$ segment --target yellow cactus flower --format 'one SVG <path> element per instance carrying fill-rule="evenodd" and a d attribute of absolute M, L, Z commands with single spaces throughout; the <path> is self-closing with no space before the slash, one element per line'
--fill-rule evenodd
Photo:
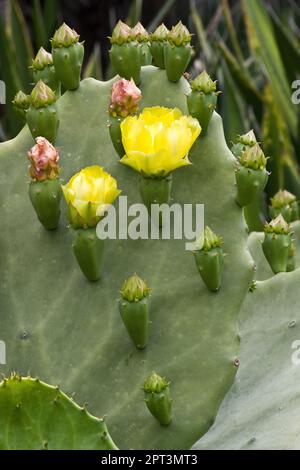
<path fill-rule="evenodd" d="M 63 193 L 69 208 L 69 217 L 71 225 L 75 228 L 81 228 L 94 227 L 105 213 L 108 204 L 112 204 L 121 192 L 117 187 L 117 181 L 100 167 L 95 165 L 87 167 L 83 169 L 72 177 L 67 184 L 62 186 Z"/>
<path fill-rule="evenodd" d="M 189 165 L 188 152 L 199 135 L 201 131 L 201 127 L 198 121 L 190 116 L 183 115 L 179 109 L 175 108 L 173 109 L 156 106 L 154 107 L 144 108 L 143 112 L 138 116 L 128 116 L 121 124 L 122 140 L 126 155 L 120 161 L 146 176 L 153 177 L 164 177 L 176 169 L 182 166 Z"/>

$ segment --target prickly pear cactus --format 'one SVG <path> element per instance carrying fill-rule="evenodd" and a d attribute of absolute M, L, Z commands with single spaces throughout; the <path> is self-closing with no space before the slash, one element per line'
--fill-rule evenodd
<path fill-rule="evenodd" d="M 29 371 L 50 383 L 59 383 L 67 394 L 75 392 L 78 403 L 87 402 L 92 413 L 98 416 L 107 415 L 106 422 L 111 435 L 119 448 L 167 449 L 188 448 L 211 426 L 221 401 L 232 383 L 237 369 L 236 357 L 239 349 L 237 326 L 238 312 L 253 275 L 253 267 L 246 246 L 246 231 L 241 209 L 235 204 L 234 159 L 225 142 L 221 118 L 214 113 L 206 138 L 199 138 L 189 156 L 194 165 L 182 169 L 173 176 L 173 200 L 182 203 L 205 203 L 205 223 L 223 237 L 226 255 L 221 290 L 217 293 L 209 292 L 198 275 L 193 255 L 185 250 L 184 240 L 126 240 L 106 241 L 103 278 L 97 283 L 89 283 L 82 275 L 73 256 L 65 212 L 57 231 L 47 232 L 38 221 L 29 201 L 26 152 L 34 144 L 28 128 L 24 128 L 17 138 L 0 145 L 0 192 L 2 229 L 0 233 L 0 312 L 1 336 L 7 347 L 7 365 L 1 371 L 8 374 L 12 369 L 24 374 Z M 116 178 L 129 204 L 140 202 L 137 174 L 119 163 L 119 158 L 112 147 L 107 126 L 107 110 L 113 81 L 103 83 L 87 78 L 75 92 L 66 92 L 57 102 L 60 124 L 56 146 L 60 149 L 62 176 L 66 180 L 81 168 L 93 164 L 100 164 Z M 118 310 L 119 292 L 124 279 L 137 272 L 152 289 L 151 329 L 147 348 L 142 351 L 136 349 L 128 336 Z M 169 83 L 164 71 L 148 66 L 142 69 L 141 89 L 143 96 L 141 107 L 156 105 L 179 108 L 187 114 L 186 97 L 190 88 L 184 77 L 177 83 Z M 154 370 L 171 381 L 173 419 L 169 427 L 161 427 L 146 408 L 142 388 L 145 378 Z"/>
<path fill-rule="evenodd" d="M 194 446 L 198 449 L 252 449 L 299 450 L 300 416 L 299 382 L 300 378 L 300 316 L 299 311 L 300 293 L 299 289 L 300 277 L 300 269 L 287 273 L 281 273 L 263 281 L 258 281 L 255 290 L 248 294 L 242 308 L 240 317 L 241 341 L 240 367 L 233 387 L 224 400 L 214 425 L 204 437 Z"/>
<path fill-rule="evenodd" d="M 30 449 L 37 450 L 72 449 L 109 450 L 116 449 L 103 420 L 98 419 L 89 414 L 85 407 L 79 407 L 73 400 L 69 398 L 57 387 L 50 386 L 36 378 L 28 377 L 22 377 L 13 373 L 9 378 L 3 380 L 0 384 L 0 408 L 1 412 L 0 441 L 0 449 Z"/>

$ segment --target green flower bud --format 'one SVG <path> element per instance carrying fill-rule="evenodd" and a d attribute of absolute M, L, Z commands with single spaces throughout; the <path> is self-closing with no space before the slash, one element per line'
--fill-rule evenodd
<path fill-rule="evenodd" d="M 133 40 L 135 39 L 139 42 L 149 41 L 149 34 L 140 22 L 139 22 L 132 28 L 131 32 L 131 36 Z"/>
<path fill-rule="evenodd" d="M 135 274 L 127 279 L 124 283 L 121 290 L 121 295 L 122 297 L 119 302 L 119 308 L 120 314 L 129 335 L 135 345 L 139 349 L 144 349 L 147 345 L 149 334 L 149 328 L 150 322 L 149 318 L 150 312 L 150 290 L 144 281 L 138 276 Z"/>
<path fill-rule="evenodd" d="M 173 27 L 167 37 L 167 42 L 164 48 L 164 57 L 165 67 L 168 79 L 173 82 L 177 82 L 181 77 L 186 70 L 191 58 L 192 54 L 192 48 L 190 44 L 191 35 L 185 26 L 180 21 L 177 25 Z"/>
<path fill-rule="evenodd" d="M 26 112 L 29 108 L 31 99 L 30 95 L 28 95 L 24 93 L 21 91 L 19 91 L 15 96 L 12 102 L 12 103 L 15 108 L 22 116 L 23 117 L 25 117 Z"/>
<path fill-rule="evenodd" d="M 127 80 L 133 79 L 136 85 L 139 85 L 140 81 L 140 77 L 141 65 L 146 59 L 144 55 L 145 51 L 142 44 L 138 44 L 137 40 L 133 37 L 131 28 L 121 21 L 119 21 L 114 30 L 110 39 L 112 46 L 109 52 L 110 59 L 113 67 L 119 75 Z M 148 44 L 146 42 L 146 48 L 149 48 Z"/>
<path fill-rule="evenodd" d="M 132 40 L 132 31 L 130 27 L 126 24 L 120 20 L 119 20 L 112 33 L 112 35 L 110 39 L 110 43 L 112 44 L 116 44 L 121 45 Z"/>
<path fill-rule="evenodd" d="M 35 70 L 43 70 L 45 67 L 53 65 L 53 61 L 52 54 L 47 52 L 43 47 L 41 47 L 38 52 L 35 58 L 32 62 L 32 66 L 31 67 Z"/>
<path fill-rule="evenodd" d="M 147 393 L 159 393 L 165 390 L 169 386 L 170 382 L 169 382 L 164 378 L 163 378 L 153 371 L 149 377 L 145 380 L 144 385 L 144 391 Z"/>
<path fill-rule="evenodd" d="M 35 86 L 31 93 L 31 99 L 30 103 L 32 107 L 39 109 L 50 105 L 56 102 L 56 97 L 54 91 L 49 87 L 42 81 L 40 80 Z"/>
<path fill-rule="evenodd" d="M 33 75 L 34 80 L 36 84 L 41 80 L 54 91 L 57 97 L 59 97 L 61 91 L 60 82 L 57 77 L 53 63 L 53 59 L 52 54 L 48 53 L 45 49 L 41 47 L 32 63 Z"/>
<path fill-rule="evenodd" d="M 191 42 L 191 34 L 188 30 L 185 25 L 184 26 L 180 20 L 175 26 L 173 26 L 167 37 L 168 41 L 172 44 L 176 46 L 185 45 Z"/>
<path fill-rule="evenodd" d="M 236 158 L 240 158 L 241 154 L 247 149 L 245 148 L 251 147 L 257 144 L 256 136 L 255 135 L 253 130 L 250 130 L 249 132 L 243 135 L 238 136 L 236 141 L 232 146 L 231 150 L 234 155 Z"/>
<path fill-rule="evenodd" d="M 271 268 L 275 274 L 279 272 L 286 272 L 287 268 L 291 244 L 292 243 L 290 227 L 284 219 L 281 214 L 274 219 L 264 227 L 265 237 L 262 245 L 264 254 L 266 258 L 269 263 Z"/>
<path fill-rule="evenodd" d="M 155 31 L 150 35 L 150 38 L 151 42 L 156 41 L 160 41 L 162 42 L 167 40 L 168 35 L 170 32 L 163 22 L 161 25 L 157 27 Z"/>
<path fill-rule="evenodd" d="M 288 223 L 292 222 L 299 219 L 299 210 L 298 203 L 296 199 L 296 196 L 285 190 L 279 190 L 271 200 L 270 213 L 273 218 L 281 214 Z"/>
<path fill-rule="evenodd" d="M 165 66 L 164 53 L 167 37 L 170 31 L 166 27 L 163 23 L 150 35 L 150 49 L 153 59 L 154 65 L 164 70 Z"/>
<path fill-rule="evenodd" d="M 265 225 L 264 228 L 265 233 L 284 234 L 289 234 L 290 232 L 290 227 L 281 214 L 280 213 L 277 217 L 270 222 Z"/>
<path fill-rule="evenodd" d="M 52 44 L 52 53 L 55 70 L 57 77 L 67 90 L 74 90 L 79 88 L 81 71 L 84 55 L 84 48 L 83 44 L 79 42 L 79 35 L 64 23 L 56 32 L 51 42 Z"/>
<path fill-rule="evenodd" d="M 256 170 L 260 169 L 264 169 L 266 168 L 267 160 L 262 150 L 259 145 L 260 144 L 256 144 L 245 149 L 243 153 L 241 155 L 239 159 L 239 161 L 242 166 Z"/>
<path fill-rule="evenodd" d="M 217 235 L 207 226 L 206 226 L 204 230 L 200 236 L 198 238 L 196 242 L 196 250 L 210 251 L 211 249 L 219 247 L 222 247 L 223 243 L 223 241 L 221 237 Z"/>
<path fill-rule="evenodd" d="M 36 85 L 31 94 L 31 104 L 26 114 L 26 118 L 28 126 L 34 139 L 38 137 L 43 137 L 53 144 L 55 144 L 56 137 L 59 124 L 58 114 L 57 116 L 56 98 L 55 94 L 51 88 L 50 88 L 41 81 L 39 81 Z"/>
<path fill-rule="evenodd" d="M 237 142 L 238 142 L 244 145 L 245 146 L 253 146 L 257 144 L 257 140 L 254 132 L 253 129 L 247 133 L 243 135 L 238 136 Z"/>
<path fill-rule="evenodd" d="M 202 135 L 206 135 L 209 125 L 211 118 L 216 107 L 217 101 L 217 97 L 219 93 L 216 90 L 216 83 L 218 82 L 212 80 L 205 70 L 191 82 L 191 87 L 192 91 L 187 97 L 187 101 L 189 112 L 189 114 L 196 118 L 199 122 L 202 128 Z"/>
<path fill-rule="evenodd" d="M 221 285 L 221 280 L 223 271 L 224 259 L 225 255 L 222 248 L 223 242 L 222 238 L 214 233 L 209 227 L 205 227 L 205 229 L 201 234 L 197 240 L 195 249 L 193 253 L 194 253 L 196 265 L 200 275 L 207 288 L 213 292 L 218 291 Z"/>
<path fill-rule="evenodd" d="M 150 65 L 152 61 L 152 57 L 150 49 L 149 36 L 148 32 L 145 29 L 140 22 L 138 22 L 131 31 L 131 36 L 133 41 L 136 40 L 139 44 L 141 59 L 141 64 L 142 66 L 146 65 Z"/>
<path fill-rule="evenodd" d="M 203 92 L 204 94 L 208 94 L 216 92 L 217 88 L 217 81 L 213 81 L 206 71 L 204 69 L 204 71 L 193 80 L 192 80 L 190 85 L 191 85 L 192 90 L 195 91 Z"/>
<path fill-rule="evenodd" d="M 68 47 L 79 42 L 79 36 L 76 31 L 72 29 L 67 25 L 64 22 L 61 27 L 56 31 L 52 39 L 51 40 L 52 48 L 57 48 Z"/>
<path fill-rule="evenodd" d="M 143 298 L 149 295 L 150 290 L 146 283 L 136 274 L 125 280 L 121 290 L 121 294 L 123 299 L 129 302 L 137 302 Z"/>
<path fill-rule="evenodd" d="M 282 208 L 287 205 L 291 204 L 292 202 L 296 201 L 296 196 L 286 190 L 279 190 L 274 196 L 271 200 L 271 206 L 274 208 Z"/>
<path fill-rule="evenodd" d="M 172 418 L 171 411 L 172 405 L 172 401 L 170 397 L 169 383 L 164 379 L 154 372 L 147 378 L 144 384 L 145 401 L 148 409 L 153 416 L 158 420 L 161 425 L 166 426 L 170 424 Z"/>
<path fill-rule="evenodd" d="M 269 175 L 266 169 L 267 158 L 265 156 L 258 143 L 254 145 L 246 147 L 238 159 L 239 163 L 236 173 L 237 195 L 237 203 L 242 207 L 248 206 L 250 204 L 262 193 L 266 185 Z"/>

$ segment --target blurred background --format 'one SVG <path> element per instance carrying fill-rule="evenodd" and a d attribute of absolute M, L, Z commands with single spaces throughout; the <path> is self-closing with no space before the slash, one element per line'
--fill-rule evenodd
<path fill-rule="evenodd" d="M 219 0 L 76 0 L 0 0 L 0 79 L 6 83 L 7 105 L 0 105 L 0 141 L 14 137 L 23 125 L 15 113 L 11 101 L 18 90 L 28 93 L 32 87 L 31 71 L 28 67 L 40 46 L 50 50 L 49 40 L 58 26 L 64 21 L 76 30 L 85 42 L 85 59 L 83 75 L 103 80 L 111 77 L 113 72 L 108 61 L 109 36 L 119 18 L 133 26 L 139 19 L 150 33 L 163 21 L 169 28 L 181 19 L 193 34 L 194 56 L 189 68 L 191 79 L 205 69 L 218 81 L 218 86 L 222 93 L 219 98 L 218 111 L 223 117 L 226 138 L 229 146 L 236 136 L 254 128 L 266 154 L 270 158 L 268 167 L 272 172 L 267 189 L 268 197 L 273 195 L 279 188 L 287 188 L 300 198 L 299 164 L 300 160 L 299 115 L 300 105 L 292 103 L 292 84 L 300 75 L 300 3 L 295 0 Z"/>

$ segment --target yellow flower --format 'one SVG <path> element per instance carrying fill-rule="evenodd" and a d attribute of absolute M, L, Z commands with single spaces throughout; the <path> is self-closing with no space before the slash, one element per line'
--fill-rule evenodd
<path fill-rule="evenodd" d="M 95 165 L 83 169 L 72 177 L 67 184 L 62 186 L 62 188 L 69 210 L 69 217 L 71 225 L 75 228 L 81 228 L 94 227 L 105 213 L 108 204 L 112 204 L 121 192 L 117 187 L 117 181 L 100 167 Z"/>
<path fill-rule="evenodd" d="M 190 116 L 184 116 L 178 108 L 173 109 L 156 106 L 154 107 L 144 108 L 143 112 L 138 116 L 128 116 L 121 124 L 122 140 L 126 155 L 121 159 L 121 163 L 129 166 L 146 176 L 165 176 L 176 169 L 182 166 L 189 165 L 188 153 L 193 144 L 201 132 L 201 128 L 198 121 Z"/>

